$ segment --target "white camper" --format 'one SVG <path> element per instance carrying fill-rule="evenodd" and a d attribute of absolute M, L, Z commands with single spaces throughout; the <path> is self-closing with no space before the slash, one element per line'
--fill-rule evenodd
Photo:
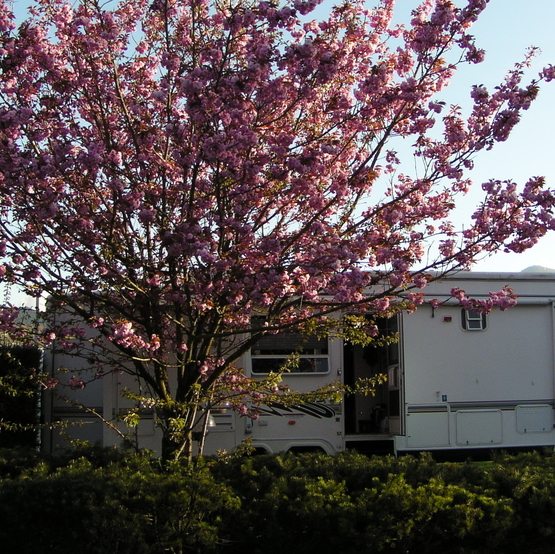
<path fill-rule="evenodd" d="M 294 390 L 310 391 L 337 380 L 351 385 L 359 378 L 386 373 L 388 381 L 377 388 L 376 395 L 347 397 L 342 403 L 308 403 L 292 407 L 278 405 L 264 406 L 257 419 L 246 418 L 224 405 L 212 411 L 204 453 L 233 449 L 247 438 L 257 450 L 270 452 L 319 450 L 332 454 L 351 448 L 366 453 L 396 453 L 426 451 L 462 451 L 554 446 L 555 352 L 555 273 L 536 273 L 500 274 L 463 272 L 425 288 L 426 298 L 439 300 L 438 308 L 426 303 L 410 314 L 404 313 L 383 323 L 386 331 L 399 333 L 399 341 L 386 347 L 359 347 L 333 340 L 314 339 L 305 344 L 299 367 L 284 378 Z M 277 336 L 265 337 L 242 361 L 245 372 L 254 377 L 263 375 L 280 364 L 296 345 L 295 336 Z M 518 305 L 504 312 L 496 310 L 487 315 L 465 310 L 449 297 L 453 287 L 464 289 L 471 298 L 487 297 L 490 291 L 500 290 L 506 284 L 518 295 Z M 114 375 L 96 383 L 91 393 L 95 409 L 109 419 L 127 408 L 118 391 L 125 384 L 125 375 Z M 161 438 L 155 428 L 152 416 L 145 413 L 136 432 L 141 447 L 159 450 Z M 78 429 L 79 438 L 86 438 L 88 427 L 95 434 L 90 438 L 106 446 L 119 443 L 120 439 L 114 431 L 89 421 Z M 55 403 L 46 419 L 79 418 L 79 414 L 64 413 L 62 406 Z M 88 391 L 79 391 L 80 398 L 85 404 Z M 58 439 L 50 437 L 53 447 Z"/>
<path fill-rule="evenodd" d="M 385 323 L 390 331 L 399 333 L 399 343 L 380 348 L 353 346 L 334 339 L 310 351 L 311 371 L 288 374 L 286 378 L 291 387 L 300 390 L 312 390 L 337 379 L 352 384 L 357 378 L 386 373 L 388 382 L 379 386 L 375 396 L 347 397 L 341 405 L 311 404 L 290 408 L 274 406 L 263 411 L 258 419 L 252 420 L 229 413 L 221 414 L 207 440 L 208 449 L 227 448 L 250 436 L 254 447 L 268 451 L 320 449 L 330 454 L 351 448 L 367 453 L 461 450 L 554 446 L 555 350 L 555 273 L 494 274 L 465 272 L 431 285 L 426 290 L 427 298 L 440 301 L 438 308 L 427 303 L 411 314 L 404 313 Z M 462 288 L 472 297 L 482 298 L 506 285 L 511 286 L 518 297 L 518 305 L 506 311 L 495 310 L 487 315 L 465 310 L 449 297 L 452 287 Z M 252 375 L 262 371 L 264 360 L 272 361 L 272 349 L 264 344 L 243 359 L 245 370 Z M 233 435 L 232 439 L 224 439 L 224 434 Z"/>

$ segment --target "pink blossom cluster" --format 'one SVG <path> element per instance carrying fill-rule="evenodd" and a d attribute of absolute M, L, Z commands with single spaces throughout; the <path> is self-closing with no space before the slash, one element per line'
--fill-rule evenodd
<path fill-rule="evenodd" d="M 70 390 L 80 390 L 85 389 L 86 385 L 82 378 L 73 375 L 69 378 L 68 382 L 68 386 L 72 389 Z"/>
<path fill-rule="evenodd" d="M 0 309 L 0 331 L 4 332 L 9 331 L 14 328 L 20 313 L 20 309 L 16 308 L 8 307 Z"/>
<path fill-rule="evenodd" d="M 497 308 L 504 311 L 516 305 L 517 301 L 517 298 L 512 289 L 505 285 L 502 289 L 496 292 L 490 292 L 489 297 L 484 299 L 480 298 L 471 298 L 467 297 L 466 292 L 459 288 L 453 288 L 451 291 L 451 295 L 460 302 L 460 303 L 465 309 L 478 311 L 485 314 L 490 313 L 492 309 Z"/>
<path fill-rule="evenodd" d="M 57 387 L 59 383 L 59 379 L 51 377 L 52 376 L 44 376 L 40 381 L 40 386 L 44 389 L 49 390 L 53 389 Z"/>
<path fill-rule="evenodd" d="M 110 341 L 124 348 L 139 350 L 146 350 L 153 353 L 160 349 L 162 342 L 161 338 L 156 334 L 152 334 L 149 340 L 147 340 L 141 336 L 141 333 L 136 331 L 133 327 L 133 323 L 127 320 L 120 319 L 114 322 L 111 327 L 113 333 L 107 337 Z"/>

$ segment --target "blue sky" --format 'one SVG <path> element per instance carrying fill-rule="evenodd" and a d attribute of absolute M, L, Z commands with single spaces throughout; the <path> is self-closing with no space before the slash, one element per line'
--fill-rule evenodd
<path fill-rule="evenodd" d="M 464 104 L 468 102 L 470 87 L 475 84 L 483 84 L 491 88 L 501 81 L 513 64 L 523 58 L 528 47 L 537 45 L 541 50 L 529 72 L 530 77 L 539 72 L 544 65 L 555 64 L 555 0 L 490 0 L 488 6 L 472 30 L 480 47 L 486 50 L 486 60 L 481 64 L 460 70 L 449 88 L 444 91 L 441 98 L 449 104 Z M 550 187 L 555 188 L 555 141 L 553 133 L 555 129 L 555 82 L 543 84 L 538 98 L 522 119 L 507 142 L 498 145 L 490 152 L 481 153 L 476 159 L 472 177 L 477 185 L 492 178 L 511 179 L 522 184 L 531 176 L 544 175 Z M 537 246 L 522 254 L 508 254 L 500 253 L 478 263 L 473 270 L 518 272 L 532 265 L 537 265 L 555 268 L 555 232 L 541 240 Z M 415 0 L 397 0 L 396 10 L 401 20 L 407 20 L 411 10 L 420 3 Z M 468 215 L 479 199 L 479 185 L 461 207 Z M 19 16 L 23 17 L 29 0 L 14 0 L 13 4 Z M 335 2 L 324 0 L 321 10 L 325 12 Z M 375 5 L 374 0 L 368 0 L 368 7 Z M 456 0 L 455 4 L 462 5 L 464 0 Z"/>

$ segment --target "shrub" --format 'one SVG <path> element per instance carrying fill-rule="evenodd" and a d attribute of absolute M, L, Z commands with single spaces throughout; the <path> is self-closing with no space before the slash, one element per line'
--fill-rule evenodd
<path fill-rule="evenodd" d="M 370 459 L 350 452 L 333 458 L 322 454 L 268 455 L 202 462 L 189 466 L 177 464 L 165 466 L 147 454 L 138 455 L 93 448 L 46 458 L 29 451 L 0 452 L 0 542 L 4 551 L 21 553 L 92 554 L 226 553 L 274 554 L 291 551 L 313 554 L 338 550 L 341 554 L 439 552 L 447 554 L 520 553 L 551 554 L 555 537 L 555 456 L 535 454 L 499 457 L 489 464 L 456 463 L 438 464 L 430 456 Z"/>
<path fill-rule="evenodd" d="M 237 510 L 239 503 L 224 485 L 217 484 L 206 467 L 173 467 L 169 471 L 148 458 L 137 456 L 127 456 L 98 468 L 88 458 L 66 459 L 66 465 L 52 468 L 43 464 L 41 470 L 22 472 L 19 477 L 3 479 L 0 483 L 0 543 L 6 552 L 30 553 L 83 554 L 151 554 L 190 551 L 210 552 L 219 545 L 219 522 L 228 510 Z"/>
<path fill-rule="evenodd" d="M 428 455 L 401 458 L 385 457 L 368 458 L 354 453 L 347 453 L 334 457 L 316 454 L 269 456 L 258 456 L 214 465 L 213 472 L 216 477 L 232 487 L 243 503 L 243 511 L 231 515 L 226 528 L 227 536 L 233 537 L 233 546 L 225 552 L 276 553 L 293 549 L 309 553 L 338 549 L 343 553 L 367 551 L 400 553 L 438 551 L 455 554 L 470 554 L 493 551 L 504 553 L 514 552 L 515 536 L 522 531 L 525 520 L 531 524 L 527 533 L 532 533 L 532 518 L 528 515 L 532 498 L 519 498 L 518 476 L 506 474 L 511 486 L 498 479 L 498 474 L 514 463 L 509 457 L 487 466 L 465 463 L 438 464 Z M 555 491 L 552 481 L 548 480 L 544 489 L 534 488 L 533 498 L 538 510 L 548 508 L 540 520 L 544 526 L 541 537 L 536 533 L 535 539 L 539 544 L 534 552 L 545 552 L 540 548 L 551 548 L 551 541 L 546 541 L 555 528 L 555 518 L 546 522 L 552 513 L 548 501 Z M 539 467 L 546 466 L 551 473 L 552 455 L 549 462 L 537 460 Z M 520 551 L 531 551 L 522 546 L 527 540 L 520 537 Z M 522 464 L 534 464 L 533 458 L 523 458 Z"/>

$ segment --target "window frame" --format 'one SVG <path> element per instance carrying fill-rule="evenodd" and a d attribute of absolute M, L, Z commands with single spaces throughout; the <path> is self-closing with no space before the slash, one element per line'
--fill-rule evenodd
<path fill-rule="evenodd" d="M 472 309 L 468 309 L 462 308 L 461 315 L 461 319 L 462 327 L 464 330 L 472 332 L 483 331 L 487 329 L 487 317 L 485 313 L 482 313 Z"/>
<path fill-rule="evenodd" d="M 314 336 L 310 336 L 305 340 L 315 339 L 319 341 L 325 341 L 325 353 L 314 353 L 312 352 L 304 353 L 298 350 L 299 344 L 288 352 L 263 354 L 264 353 L 254 353 L 258 350 L 270 350 L 268 349 L 258 349 L 256 344 L 250 350 L 250 371 L 253 376 L 258 377 L 262 377 L 266 376 L 273 371 L 277 371 L 286 363 L 287 359 L 294 355 L 298 352 L 300 362 L 298 368 L 293 367 L 283 373 L 288 376 L 321 376 L 330 374 L 330 341 L 329 337 L 318 339 Z M 302 341 L 302 337 L 300 333 L 278 333 L 266 335 L 259 341 L 270 341 L 274 338 L 283 337 L 289 335 L 293 342 L 296 335 Z M 275 365 L 266 371 L 256 371 L 254 361 L 274 361 Z M 303 360 L 313 361 L 315 370 L 310 371 L 303 370 L 302 367 Z M 318 361 L 325 361 L 325 369 L 320 371 L 318 369 L 319 365 Z"/>

